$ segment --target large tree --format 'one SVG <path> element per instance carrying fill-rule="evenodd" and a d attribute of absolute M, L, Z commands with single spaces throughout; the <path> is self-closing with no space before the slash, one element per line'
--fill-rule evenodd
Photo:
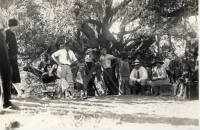
<path fill-rule="evenodd" d="M 168 35 L 171 46 L 173 48 L 173 44 L 171 41 L 171 37 L 183 37 L 185 32 L 191 29 L 186 19 L 188 16 L 197 15 L 198 7 L 198 0 L 66 0 L 25 0 L 27 1 L 19 0 L 0 0 L 1 12 L 5 12 L 6 16 L 14 16 L 18 18 L 22 24 L 20 25 L 18 37 L 21 45 L 26 46 L 25 52 L 29 51 L 30 55 L 37 52 L 39 54 L 51 45 L 55 43 L 55 39 L 61 35 L 67 36 L 69 38 L 74 40 L 72 46 L 78 51 L 83 51 L 87 48 L 92 47 L 98 47 L 115 48 L 119 50 L 125 49 L 130 50 L 133 56 L 138 51 L 146 52 L 150 46 L 155 42 L 159 49 L 159 41 L 163 35 Z M 109 30 L 115 25 L 117 25 L 115 29 L 118 29 L 118 32 Z M 38 48 L 36 52 L 35 48 Z"/>

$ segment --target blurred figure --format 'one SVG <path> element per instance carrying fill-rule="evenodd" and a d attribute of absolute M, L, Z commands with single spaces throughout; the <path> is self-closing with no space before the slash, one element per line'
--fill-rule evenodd
<path fill-rule="evenodd" d="M 78 97 L 82 97 L 85 98 L 83 97 L 87 98 L 87 87 L 85 81 L 86 83 L 85 78 L 86 77 L 85 70 L 85 65 L 83 64 L 82 63 L 77 73 L 75 80 L 75 88 L 77 96 Z"/>
<path fill-rule="evenodd" d="M 6 42 L 8 46 L 8 53 L 10 61 L 11 66 L 12 78 L 12 83 L 14 84 L 12 84 L 16 90 L 18 94 L 18 96 L 21 96 L 23 93 L 23 91 L 19 89 L 18 83 L 22 82 L 21 81 L 19 70 L 18 63 L 17 55 L 18 53 L 18 49 L 17 42 L 15 34 L 16 28 L 18 24 L 18 21 L 15 19 L 9 19 L 8 24 L 9 27 L 6 31 Z"/>
<path fill-rule="evenodd" d="M 141 62 L 137 59 L 134 62 L 133 66 L 134 64 L 134 66 L 132 70 L 129 79 L 130 77 L 129 85 L 130 83 L 131 88 L 131 92 L 132 94 L 134 89 L 136 94 L 137 94 L 141 93 L 139 94 L 144 94 L 145 90 L 146 85 L 147 87 L 148 74 L 147 70 L 142 66 Z"/>
<path fill-rule="evenodd" d="M 3 99 L 3 104 L 2 104 L 4 109 L 10 108 L 12 109 L 16 109 L 17 107 L 13 105 L 10 101 L 11 97 L 11 72 L 10 63 L 8 55 L 8 52 L 5 40 L 5 36 L 4 27 L 1 22 L 0 20 L 0 60 L 1 58 L 0 63 L 0 88 L 1 96 Z"/>
<path fill-rule="evenodd" d="M 43 72 L 44 72 L 47 65 L 47 64 L 51 64 L 50 63 L 49 57 L 50 58 L 47 53 L 46 53 L 42 54 L 42 55 L 40 59 L 40 62 L 38 66 L 38 69 L 42 71 Z"/>

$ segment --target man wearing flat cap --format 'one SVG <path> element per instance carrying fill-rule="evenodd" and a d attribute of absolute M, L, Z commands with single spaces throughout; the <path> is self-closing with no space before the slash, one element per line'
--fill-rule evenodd
<path fill-rule="evenodd" d="M 133 64 L 133 68 L 132 70 L 129 78 L 130 78 L 129 84 L 130 84 L 132 91 L 133 89 L 136 90 L 136 94 L 138 94 L 140 91 L 142 95 L 143 93 L 144 95 L 144 91 L 146 84 L 147 86 L 148 74 L 148 73 L 146 69 L 142 66 L 141 62 L 137 59 L 136 59 Z"/>

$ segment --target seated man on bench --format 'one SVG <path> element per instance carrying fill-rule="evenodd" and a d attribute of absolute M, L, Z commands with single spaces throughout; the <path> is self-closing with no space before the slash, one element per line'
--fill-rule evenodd
<path fill-rule="evenodd" d="M 134 62 L 133 66 L 134 64 L 134 66 L 132 70 L 129 79 L 130 77 L 129 83 L 131 91 L 131 94 L 133 94 L 133 90 L 135 90 L 135 94 L 141 94 L 141 95 L 145 94 L 145 89 L 147 88 L 148 74 L 147 70 L 146 70 L 138 59 L 137 58 Z"/>
<path fill-rule="evenodd" d="M 152 81 L 149 82 L 151 83 L 149 83 L 152 88 L 154 95 L 159 95 L 160 93 L 160 89 L 161 89 L 160 87 L 168 85 L 170 85 L 170 83 L 169 79 L 167 75 L 167 73 L 164 67 L 162 66 L 163 62 L 159 60 L 156 60 L 156 61 L 152 63 L 153 68 L 152 69 Z"/>

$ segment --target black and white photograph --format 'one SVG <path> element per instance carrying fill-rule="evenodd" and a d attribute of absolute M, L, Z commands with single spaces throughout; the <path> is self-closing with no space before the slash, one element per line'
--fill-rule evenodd
<path fill-rule="evenodd" d="M 104 129 L 108 130 L 113 129 L 144 129 L 148 130 L 159 129 L 167 129 L 196 130 L 200 128 L 199 76 L 199 0 L 0 0 L 0 130 L 18 130 L 37 129 L 41 130 L 66 129 Z"/>

